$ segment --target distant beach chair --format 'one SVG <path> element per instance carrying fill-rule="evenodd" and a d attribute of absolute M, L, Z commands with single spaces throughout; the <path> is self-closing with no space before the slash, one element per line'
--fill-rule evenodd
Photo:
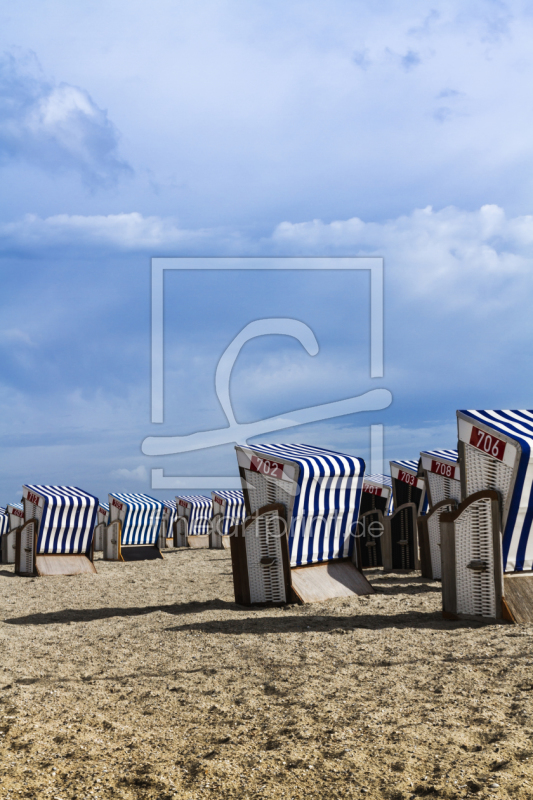
<path fill-rule="evenodd" d="M 3 545 L 4 537 L 8 537 L 7 536 L 9 529 L 9 516 L 7 512 L 6 508 L 0 507 L 0 541 Z"/>
<path fill-rule="evenodd" d="M 389 515 L 392 503 L 392 481 L 390 476 L 379 474 L 365 475 L 363 480 L 359 518 L 361 525 L 361 534 L 358 540 L 361 554 L 361 568 L 371 568 L 383 566 L 383 546 L 387 546 L 390 539 L 388 535 Z"/>
<path fill-rule="evenodd" d="M 502 619 L 520 623 L 533 623 L 533 537 L 531 529 L 533 517 L 532 487 L 533 481 L 533 410 L 462 410 L 457 412 L 459 460 L 463 499 L 456 511 L 441 514 L 441 534 L 443 613 L 448 618 Z"/>
<path fill-rule="evenodd" d="M 164 505 L 164 510 L 160 534 L 159 548 L 162 549 L 173 547 L 174 543 L 174 524 L 177 517 L 176 506 L 175 502 L 169 501 L 163 501 Z"/>
<path fill-rule="evenodd" d="M 161 559 L 162 555 L 159 548 L 159 536 L 165 507 L 164 503 L 144 494 L 134 493 L 109 493 L 109 520 L 104 541 L 104 559 L 112 561 L 132 561 Z"/>
<path fill-rule="evenodd" d="M 458 461 L 458 450 L 443 450 L 421 451 L 420 472 L 424 479 L 426 487 L 429 507 L 427 513 L 418 517 L 417 523 L 419 540 L 421 572 L 423 577 L 433 580 L 442 580 L 440 519 L 442 514 L 454 510 L 460 501 L 461 497 L 460 469 Z"/>
<path fill-rule="evenodd" d="M 175 547 L 208 548 L 210 536 L 212 509 L 212 498 L 201 495 L 176 497 L 177 516 L 175 526 Z"/>
<path fill-rule="evenodd" d="M 383 565 L 386 570 L 402 571 L 416 570 L 420 569 L 420 560 L 418 540 L 417 517 L 427 511 L 427 498 L 424 480 L 419 476 L 419 462 L 414 460 L 396 460 L 390 462 L 394 508 L 389 517 L 388 541 L 381 546 L 385 548 L 383 555 Z"/>
<path fill-rule="evenodd" d="M 1 541 L 2 563 L 7 564 L 14 564 L 16 560 L 16 538 L 18 529 L 23 527 L 24 521 L 24 512 L 22 503 L 16 503 L 14 504 L 8 504 L 6 508 L 6 513 L 8 517 L 8 528 L 7 532 L 3 533 Z"/>
<path fill-rule="evenodd" d="M 321 601 L 329 598 L 373 593 L 373 589 L 361 572 L 356 539 L 364 463 L 361 459 L 312 446 L 285 444 L 262 444 L 249 447 L 237 446 L 236 451 L 246 507 L 246 517 L 237 534 L 230 537 L 235 597 L 241 605 Z"/>
<path fill-rule="evenodd" d="M 230 530 L 244 522 L 245 512 L 244 496 L 242 490 L 222 490 L 212 492 L 212 512 L 210 542 L 210 547 L 216 549 L 230 549 Z"/>
<path fill-rule="evenodd" d="M 94 542 L 94 551 L 103 551 L 104 547 L 105 534 L 109 520 L 109 505 L 104 502 L 99 502 L 97 514 L 97 524 L 95 528 L 93 540 Z"/>
<path fill-rule="evenodd" d="M 23 487 L 24 526 L 18 528 L 16 538 L 15 573 L 24 576 L 66 575 L 96 572 L 93 562 L 93 535 L 96 522 L 98 499 L 76 487 L 62 486 L 27 485 Z"/>

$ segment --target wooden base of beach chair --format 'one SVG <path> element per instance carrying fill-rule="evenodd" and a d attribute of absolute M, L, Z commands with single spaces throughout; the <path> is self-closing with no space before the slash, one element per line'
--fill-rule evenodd
<path fill-rule="evenodd" d="M 71 575 L 97 573 L 93 563 L 87 556 L 78 554 L 74 555 L 70 554 L 42 554 L 36 556 L 35 563 L 36 572 L 38 576 L 48 576 Z"/>
<path fill-rule="evenodd" d="M 297 600 L 302 603 L 313 603 L 335 598 L 366 595 L 374 593 L 375 591 L 364 575 L 359 571 L 351 561 L 336 561 L 331 562 L 291 568 L 291 576 L 292 590 Z"/>
<path fill-rule="evenodd" d="M 200 535 L 188 536 L 186 538 L 188 548 L 209 548 L 209 533 L 204 535 Z"/>
<path fill-rule="evenodd" d="M 157 546 L 153 545 L 129 545 L 127 546 L 121 545 L 121 556 L 123 561 L 128 562 L 151 560 L 159 560 L 163 559 L 163 555 Z"/>
<path fill-rule="evenodd" d="M 222 535 L 212 532 L 211 532 L 209 536 L 209 547 L 212 549 L 230 549 L 230 541 L 231 537 L 227 535 Z"/>
<path fill-rule="evenodd" d="M 533 623 L 533 574 L 529 572 L 527 573 L 517 573 L 504 575 L 504 596 L 502 602 L 502 615 L 504 620 L 520 624 L 529 624 Z"/>

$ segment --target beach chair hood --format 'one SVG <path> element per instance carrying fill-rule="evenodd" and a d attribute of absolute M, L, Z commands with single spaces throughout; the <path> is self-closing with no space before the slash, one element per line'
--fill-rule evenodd
<path fill-rule="evenodd" d="M 24 485 L 23 490 L 24 522 L 34 519 L 38 520 L 37 554 L 57 554 L 88 555 L 91 549 L 93 533 L 96 522 L 98 503 L 98 498 L 76 487 L 64 486 Z"/>
<path fill-rule="evenodd" d="M 362 482 L 365 466 L 363 459 L 312 446 L 296 444 L 260 444 L 249 447 L 236 446 L 236 450 L 244 493 L 247 515 L 251 514 L 270 503 L 281 503 L 286 509 L 290 563 L 291 567 L 351 557 L 353 552 L 360 504 Z"/>
<path fill-rule="evenodd" d="M 120 518 L 122 525 L 121 545 L 125 546 L 130 545 L 157 545 L 161 523 L 163 517 L 164 503 L 144 494 L 130 493 L 109 493 L 110 522 Z"/>

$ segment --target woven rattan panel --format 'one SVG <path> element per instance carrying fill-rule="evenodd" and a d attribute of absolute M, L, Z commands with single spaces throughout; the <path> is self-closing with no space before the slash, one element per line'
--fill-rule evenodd
<path fill-rule="evenodd" d="M 470 445 L 465 443 L 465 468 L 466 490 L 467 497 L 476 492 L 484 490 L 492 489 L 500 491 L 504 507 L 509 494 L 513 472 L 513 468 Z"/>
<path fill-rule="evenodd" d="M 247 562 L 251 603 L 285 603 L 286 599 L 281 544 L 280 539 L 283 523 L 277 512 L 265 513 L 246 528 L 245 535 Z M 270 566 L 260 563 L 263 558 L 273 559 L 274 563 Z"/>
<path fill-rule="evenodd" d="M 445 499 L 454 499 L 459 503 L 461 499 L 461 492 L 460 481 L 455 480 L 435 473 L 429 472 L 427 475 L 432 504 L 435 505 Z"/>
<path fill-rule="evenodd" d="M 284 483 L 278 480 L 266 477 L 262 474 L 245 469 L 245 479 L 248 485 L 248 493 L 252 514 L 263 506 L 275 503 L 280 503 L 284 505 L 287 513 L 292 503 L 292 497 L 290 493 L 286 491 Z"/>
<path fill-rule="evenodd" d="M 472 504 L 455 520 L 455 550 L 456 572 L 457 613 L 494 618 L 496 614 L 492 518 L 491 499 L 483 498 Z M 480 561 L 486 564 L 486 572 L 473 571 L 466 566 L 473 561 Z"/>

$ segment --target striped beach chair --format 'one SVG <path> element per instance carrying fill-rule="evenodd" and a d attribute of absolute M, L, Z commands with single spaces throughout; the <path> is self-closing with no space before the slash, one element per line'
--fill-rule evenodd
<path fill-rule="evenodd" d="M 230 530 L 244 521 L 245 515 L 245 511 L 244 496 L 242 490 L 223 490 L 212 492 L 212 513 L 210 541 L 210 547 L 216 549 L 230 549 Z"/>
<path fill-rule="evenodd" d="M 384 568 L 388 570 L 415 570 L 420 569 L 420 561 L 418 540 L 417 517 L 427 511 L 427 499 L 424 479 L 419 476 L 419 462 L 415 460 L 395 460 L 390 462 L 394 508 L 389 518 L 388 535 L 391 539 L 386 543 L 383 563 Z"/>
<path fill-rule="evenodd" d="M 335 597 L 370 593 L 374 591 L 359 569 L 356 541 L 364 464 L 361 459 L 316 447 L 297 444 L 262 444 L 249 447 L 237 446 L 236 450 L 246 509 L 246 517 L 238 535 L 231 536 L 231 548 L 235 597 L 239 604 L 282 604 L 288 602 L 313 602 Z"/>
<path fill-rule="evenodd" d="M 76 487 L 64 486 L 24 485 L 23 492 L 24 525 L 17 530 L 15 572 L 23 576 L 50 575 L 68 575 L 97 572 L 92 562 L 93 552 L 93 536 L 97 516 L 98 498 Z"/>
<path fill-rule="evenodd" d="M 174 529 L 175 521 L 177 517 L 176 506 L 175 502 L 169 501 L 163 501 L 164 505 L 164 510 L 160 534 L 160 540 L 159 545 L 160 549 L 172 547 L 174 543 Z"/>
<path fill-rule="evenodd" d="M 533 410 L 462 410 L 457 412 L 459 458 L 462 501 L 457 509 L 441 515 L 441 532 L 443 611 L 446 617 L 471 617 L 487 619 L 505 619 L 516 622 L 533 622 L 533 537 L 532 533 L 533 505 Z"/>
<path fill-rule="evenodd" d="M 392 481 L 390 476 L 379 474 L 364 475 L 359 518 L 361 523 L 359 541 L 362 568 L 371 568 L 383 566 L 383 546 L 389 542 L 391 538 L 385 535 L 389 522 L 388 518 L 392 503 Z"/>
<path fill-rule="evenodd" d="M 453 511 L 457 506 L 461 499 L 460 467 L 458 461 L 458 451 L 451 449 L 438 450 L 422 451 L 420 459 L 420 472 L 424 479 L 427 491 L 428 507 L 427 513 L 419 516 L 417 521 L 419 541 L 421 570 L 422 576 L 432 580 L 442 580 L 440 518 L 443 513 Z"/>
<path fill-rule="evenodd" d="M 109 506 L 107 503 L 100 501 L 99 504 L 97 514 L 97 524 L 94 533 L 94 551 L 103 551 L 104 547 L 105 532 L 109 523 Z"/>
<path fill-rule="evenodd" d="M 8 519 L 8 527 L 7 532 L 3 533 L 1 543 L 2 563 L 7 564 L 14 564 L 16 559 L 16 542 L 17 530 L 23 526 L 24 522 L 24 512 L 22 503 L 16 503 L 14 504 L 8 504 L 6 508 L 6 512 Z"/>
<path fill-rule="evenodd" d="M 144 494 L 134 493 L 109 493 L 109 520 L 104 541 L 104 559 L 114 561 L 135 561 L 162 558 L 159 546 L 159 537 L 165 506 L 163 502 Z"/>
<path fill-rule="evenodd" d="M 212 498 L 201 495 L 189 495 L 176 498 L 176 504 L 177 516 L 175 526 L 175 547 L 208 548 L 210 536 L 212 511 Z"/>

